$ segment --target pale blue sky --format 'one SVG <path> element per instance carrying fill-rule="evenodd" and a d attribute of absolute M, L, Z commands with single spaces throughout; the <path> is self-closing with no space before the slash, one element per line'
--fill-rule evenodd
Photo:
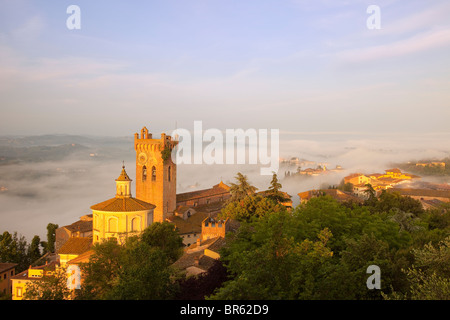
<path fill-rule="evenodd" d="M 176 126 L 191 129 L 195 120 L 203 120 L 203 128 L 275 128 L 285 132 L 423 132 L 449 132 L 450 112 L 450 1 L 396 0 L 375 1 L 341 0 L 211 0 L 109 1 L 0 0 L 0 135 L 58 133 L 108 135 L 129 135 L 146 125 L 152 132 L 171 131 Z M 66 29 L 67 8 L 72 3 L 81 8 L 81 30 Z M 381 8 L 381 30 L 369 30 L 365 24 L 369 16 L 365 9 L 373 3 Z"/>

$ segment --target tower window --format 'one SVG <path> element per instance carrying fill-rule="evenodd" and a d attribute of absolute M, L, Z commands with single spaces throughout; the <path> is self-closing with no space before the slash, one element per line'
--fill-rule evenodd
<path fill-rule="evenodd" d="M 147 169 L 145 165 L 143 166 L 142 179 L 144 181 L 146 181 L 147 175 Z"/>
<path fill-rule="evenodd" d="M 170 183 L 171 179 L 171 168 L 169 165 L 168 170 L 168 180 Z"/>
<path fill-rule="evenodd" d="M 156 169 L 154 165 L 152 168 L 152 181 L 156 181 Z"/>

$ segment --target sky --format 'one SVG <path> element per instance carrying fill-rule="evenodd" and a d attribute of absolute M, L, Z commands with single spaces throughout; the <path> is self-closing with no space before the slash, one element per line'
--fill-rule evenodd
<path fill-rule="evenodd" d="M 352 133 L 433 134 L 449 133 L 450 107 L 450 2 L 434 0 L 224 0 L 104 1 L 0 0 L 0 135 L 83 134 L 106 136 L 128 136 L 146 126 L 153 133 L 168 132 L 176 128 L 192 129 L 194 121 L 203 121 L 203 128 L 233 128 L 278 129 L 284 134 L 304 132 Z M 71 15 L 66 9 L 73 4 L 80 8 L 80 29 L 69 29 L 65 23 Z M 369 29 L 366 22 L 373 15 L 366 11 L 371 4 L 380 8 L 380 29 Z"/>
<path fill-rule="evenodd" d="M 280 156 L 293 156 L 343 166 L 346 174 L 353 172 L 383 172 L 391 162 L 449 156 L 450 146 L 450 2 L 446 0 L 152 0 L 141 1 L 90 0 L 0 0 L 0 136 L 61 134 L 131 137 L 145 125 L 155 136 L 178 128 L 193 129 L 194 121 L 202 121 L 202 129 L 280 129 Z M 124 157 L 94 167 L 88 163 L 69 160 L 6 166 L 0 167 L 0 185 L 5 185 L 11 192 L 1 195 L 2 227 L 12 232 L 16 230 L 28 237 L 38 233 L 45 238 L 46 223 L 69 224 L 90 211 L 90 206 L 113 196 L 115 178 L 120 172 L 123 159 L 133 163 L 133 152 Z M 209 188 L 220 181 L 231 182 L 238 170 L 243 170 L 258 188 L 266 188 L 272 177 L 259 175 L 259 168 L 227 166 L 179 166 L 177 172 L 178 192 L 189 191 L 194 183 L 196 188 Z M 297 193 L 328 183 L 340 183 L 341 175 L 304 181 L 283 181 L 283 187 L 298 201 Z M 80 7 L 80 29 L 69 29 L 66 21 L 71 19 L 70 4 Z M 372 4 L 379 8 L 380 29 L 368 28 L 368 20 L 373 22 L 373 11 L 367 11 Z M 47 171 L 49 176 L 42 180 L 22 173 Z M 131 177 L 135 175 L 131 163 L 126 167 Z"/>

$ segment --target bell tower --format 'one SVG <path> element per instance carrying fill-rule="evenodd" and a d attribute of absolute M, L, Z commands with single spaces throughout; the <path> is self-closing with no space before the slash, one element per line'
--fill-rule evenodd
<path fill-rule="evenodd" d="M 168 216 L 172 215 L 176 208 L 176 164 L 172 161 L 171 152 L 177 143 L 172 137 L 162 133 L 160 139 L 153 139 L 151 134 L 145 126 L 140 133 L 135 133 L 134 140 L 134 145 L 136 152 L 136 198 L 143 201 L 156 205 L 154 212 L 154 222 L 163 222 Z"/>

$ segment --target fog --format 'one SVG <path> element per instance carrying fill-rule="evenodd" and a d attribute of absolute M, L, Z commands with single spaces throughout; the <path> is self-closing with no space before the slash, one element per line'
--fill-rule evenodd
<path fill-rule="evenodd" d="M 63 226 L 73 223 L 82 216 L 91 213 L 90 206 L 114 197 L 115 193 L 115 180 L 120 174 L 123 160 L 130 177 L 135 181 L 135 153 L 130 139 L 130 146 L 124 144 L 122 139 L 112 156 L 96 157 L 83 157 L 70 155 L 62 160 L 30 161 L 0 165 L 0 231 L 18 232 L 30 241 L 35 234 L 46 240 L 46 227 L 49 222 Z M 320 164 L 326 164 L 327 168 L 332 169 L 339 165 L 344 169 L 339 172 L 310 177 L 285 178 L 285 171 L 296 172 L 297 166 L 279 165 L 278 177 L 283 186 L 283 190 L 291 195 L 295 205 L 299 203 L 298 193 L 327 184 L 331 185 L 339 183 L 343 177 L 353 172 L 371 173 L 382 172 L 398 162 L 413 161 L 427 159 L 441 159 L 450 155 L 449 134 L 445 133 L 430 135 L 364 135 L 352 133 L 346 134 L 280 133 L 280 158 L 296 157 Z M 260 165 L 232 165 L 180 164 L 177 168 L 177 193 L 209 188 L 221 181 L 227 183 L 234 182 L 237 171 L 247 175 L 250 182 L 260 190 L 268 189 L 272 177 L 260 175 Z M 135 195 L 135 185 L 133 180 L 131 194 Z M 441 179 L 438 182 L 450 182 Z M 101 147 L 95 145 L 96 151 Z M 109 140 L 108 148 L 112 147 Z M 90 153 L 92 149 L 84 151 Z"/>

